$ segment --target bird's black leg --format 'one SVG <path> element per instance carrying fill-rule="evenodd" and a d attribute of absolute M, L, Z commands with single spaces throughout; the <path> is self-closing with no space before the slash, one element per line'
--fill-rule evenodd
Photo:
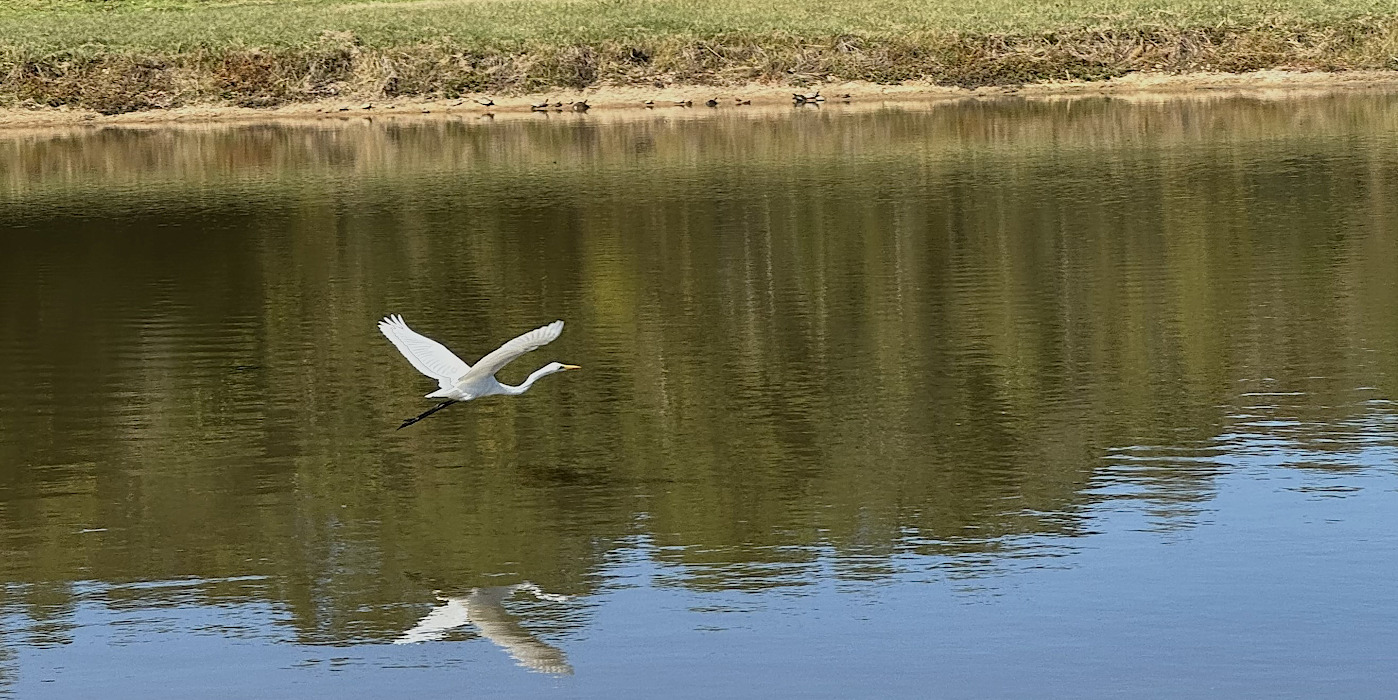
<path fill-rule="evenodd" d="M 459 401 L 453 400 L 448 400 L 439 404 L 419 415 L 413 418 L 405 420 L 396 430 L 400 430 L 421 420 Z"/>

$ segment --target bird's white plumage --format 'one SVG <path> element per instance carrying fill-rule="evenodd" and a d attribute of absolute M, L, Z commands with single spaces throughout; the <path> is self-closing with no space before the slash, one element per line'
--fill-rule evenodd
<path fill-rule="evenodd" d="M 519 591 L 527 591 L 545 600 L 559 603 L 568 600 L 570 596 L 544 593 L 537 585 L 527 582 L 522 584 L 473 589 L 464 597 L 439 598 L 443 604 L 433 609 L 414 626 L 395 639 L 394 644 L 409 644 L 444 639 L 452 630 L 473 624 L 480 635 L 502 648 L 521 665 L 532 670 L 553 674 L 571 674 L 573 670 L 563 651 L 544 642 L 522 625 L 517 617 L 505 608 L 504 602 Z"/>
<path fill-rule="evenodd" d="M 411 330 L 399 315 L 389 315 L 379 322 L 378 328 L 416 369 L 428 377 L 437 380 L 441 389 L 449 389 L 472 368 L 441 344 Z"/>
<path fill-rule="evenodd" d="M 481 358 L 466 374 L 460 381 L 466 382 L 472 379 L 491 377 L 510 362 L 524 354 L 549 343 L 558 338 L 563 330 L 564 321 L 559 320 L 523 334 L 507 342 L 497 349 Z"/>
<path fill-rule="evenodd" d="M 494 395 L 518 395 L 524 393 L 541 377 L 566 370 L 580 369 L 575 365 L 552 362 L 538 369 L 517 386 L 504 385 L 493 375 L 513 360 L 558 338 L 564 326 L 562 321 L 556 321 L 519 336 L 484 357 L 472 368 L 440 344 L 411 330 L 399 315 L 389 315 L 379 322 L 379 329 L 417 370 L 439 382 L 439 389 L 428 394 L 426 398 L 443 398 L 447 401 L 417 417 L 404 422 L 400 429 L 412 424 L 453 403 Z"/>
<path fill-rule="evenodd" d="M 393 644 L 407 644 L 440 640 L 452 630 L 464 626 L 471 621 L 466 599 L 462 598 L 445 599 L 444 604 L 433 609 L 413 627 L 394 640 Z"/>

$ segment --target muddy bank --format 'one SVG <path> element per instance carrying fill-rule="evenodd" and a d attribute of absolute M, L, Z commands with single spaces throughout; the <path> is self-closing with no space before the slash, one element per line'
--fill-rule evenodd
<path fill-rule="evenodd" d="M 70 125 L 122 125 L 283 120 L 306 121 L 358 118 L 430 118 L 446 116 L 470 116 L 492 119 L 537 118 L 564 116 L 593 118 L 691 115 L 713 112 L 793 107 L 793 92 L 820 93 L 825 101 L 802 108 L 853 108 L 894 102 L 986 98 L 1014 95 L 1045 98 L 1093 94 L 1144 97 L 1195 92 L 1213 94 L 1237 93 L 1270 98 L 1291 96 L 1309 91 L 1364 90 L 1398 90 L 1398 70 L 1327 72 L 1265 71 L 1242 73 L 1203 72 L 1186 74 L 1136 73 L 1103 81 L 1051 81 L 1015 86 L 992 86 L 973 89 L 942 86 L 918 80 L 891 86 L 863 81 L 831 82 L 804 88 L 758 83 L 724 86 L 695 85 L 658 88 L 620 86 L 548 91 L 512 96 L 472 93 L 449 99 L 382 98 L 369 100 L 334 98 L 262 108 L 207 104 L 105 115 L 93 110 L 69 108 L 0 108 L 0 129 Z M 586 111 L 574 105 L 585 101 Z"/>

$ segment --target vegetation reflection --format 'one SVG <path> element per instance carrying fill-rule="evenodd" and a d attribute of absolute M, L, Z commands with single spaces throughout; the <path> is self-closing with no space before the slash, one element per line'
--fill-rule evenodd
<path fill-rule="evenodd" d="M 1055 552 L 1091 530 L 1104 479 L 1120 479 L 1163 520 L 1187 520 L 1260 413 L 1293 426 L 1284 438 L 1319 453 L 1349 449 L 1315 425 L 1364 427 L 1394 392 L 1398 100 L 1351 94 L 1293 104 L 1258 99 L 995 101 L 916 109 L 596 124 L 430 122 L 19 133 L 0 142 L 0 322 L 25 334 L 0 341 L 0 536 L 5 603 L 44 623 L 29 633 L 59 643 L 82 581 L 210 580 L 197 595 L 213 603 L 258 597 L 285 605 L 298 640 L 337 643 L 401 638 L 433 604 L 433 591 L 495 591 L 524 580 L 567 596 L 593 593 L 617 550 L 644 545 L 671 584 L 710 590 L 802 586 L 823 575 L 876 580 L 916 566 L 968 577 Z M 527 401 L 483 400 L 395 434 L 421 381 L 373 326 L 389 310 L 428 320 L 417 329 L 468 356 L 552 318 L 567 318 L 570 332 L 549 348 L 588 368 L 584 380 L 538 387 Z M 581 607 L 539 606 L 519 630 L 506 612 L 493 639 L 525 663 L 585 619 Z M 256 586 L 216 581 L 263 575 Z"/>

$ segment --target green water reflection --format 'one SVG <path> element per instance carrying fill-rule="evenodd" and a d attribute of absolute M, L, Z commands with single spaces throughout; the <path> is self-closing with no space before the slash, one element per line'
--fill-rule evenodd
<path fill-rule="evenodd" d="M 1346 450 L 1334 431 L 1394 394 L 1398 343 L 1398 98 L 1353 93 L 1296 101 L 1257 99 L 994 101 L 927 107 L 640 121 L 390 122 L 17 132 L 0 137 L 0 568 L 6 599 L 36 620 L 29 642 L 63 642 L 78 583 L 200 580 L 180 594 L 218 603 L 257 599 L 284 605 L 298 640 L 337 643 L 394 639 L 415 625 L 436 589 L 460 594 L 530 581 L 549 592 L 587 598 L 609 556 L 642 538 L 671 569 L 665 584 L 700 589 L 799 587 L 826 578 L 878 581 L 909 565 L 972 578 L 1061 553 L 1094 528 L 1084 511 L 1107 497 L 1092 489 L 1114 449 L 1164 450 L 1175 458 L 1145 462 L 1125 480 L 1162 527 L 1184 526 L 1212 495 L 1221 438 L 1247 419 L 1246 393 L 1270 394 L 1289 417 L 1328 429 L 1289 436 L 1321 454 Z M 392 428 L 429 405 L 419 397 L 432 389 L 375 330 L 374 321 L 392 311 L 471 361 L 505 339 L 558 317 L 569 322 L 563 338 L 503 372 L 508 382 L 555 358 L 586 369 L 544 380 L 529 394 L 459 406 L 401 433 Z M 530 629 L 544 637 L 586 623 L 577 598 L 542 608 Z M 160 603 L 167 593 L 116 586 L 98 594 L 116 606 Z"/>

